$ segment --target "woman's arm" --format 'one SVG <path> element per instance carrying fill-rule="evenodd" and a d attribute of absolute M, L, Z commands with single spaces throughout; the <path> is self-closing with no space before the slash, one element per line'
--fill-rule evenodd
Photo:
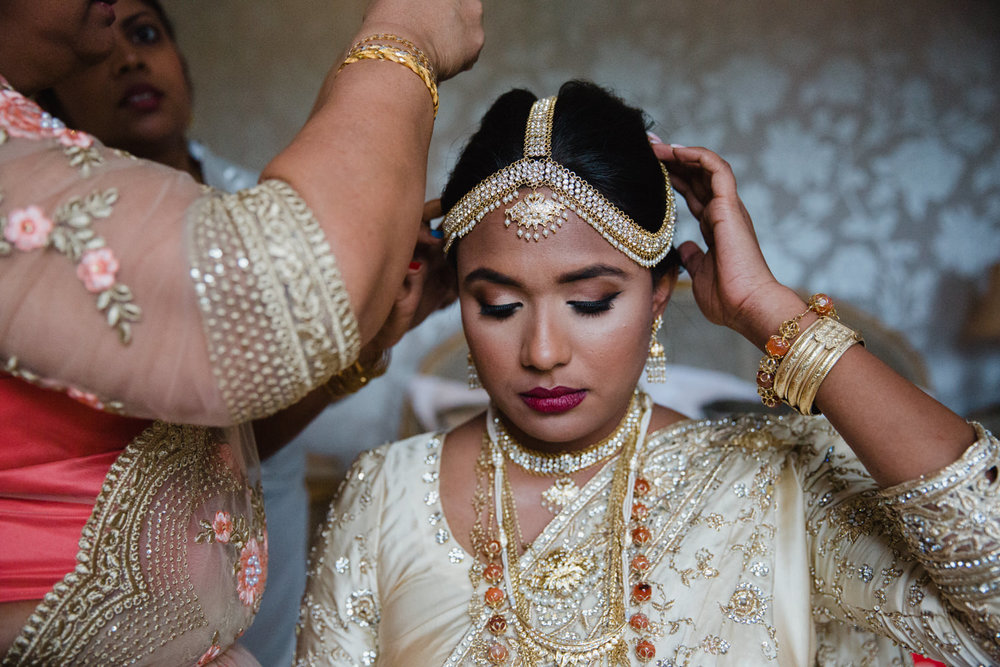
<path fill-rule="evenodd" d="M 736 191 L 736 182 L 728 163 L 708 149 L 653 144 L 658 157 L 666 162 L 674 183 L 698 221 L 707 247 L 704 251 L 690 240 L 678 247 L 684 264 L 691 276 L 696 302 L 710 321 L 733 328 L 761 349 L 783 322 L 806 310 L 806 305 L 794 291 L 778 283 L 770 271 L 759 248 L 752 222 Z M 956 461 L 977 437 L 970 424 L 900 376 L 858 344 L 853 346 L 840 358 L 821 385 L 814 401 L 880 485 L 888 486 L 930 474 Z M 799 322 L 803 330 L 818 317 L 810 312 Z"/>
<path fill-rule="evenodd" d="M 395 292 L 391 287 L 401 283 L 416 240 L 425 189 L 426 162 L 433 121 L 431 98 L 422 80 L 400 64 L 369 59 L 329 73 L 310 118 L 290 145 L 265 168 L 261 177 L 285 180 L 308 202 L 333 247 L 358 321 L 363 343 L 375 335 L 390 310 Z M 369 8 L 357 39 L 378 33 L 391 33 L 409 39 L 426 52 L 441 81 L 472 65 L 482 44 L 481 6 L 478 0 L 443 0 L 412 2 L 401 0 L 376 0 Z"/>

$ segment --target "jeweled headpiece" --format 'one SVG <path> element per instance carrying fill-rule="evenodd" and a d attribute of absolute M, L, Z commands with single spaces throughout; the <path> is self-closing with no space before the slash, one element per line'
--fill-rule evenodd
<path fill-rule="evenodd" d="M 556 96 L 537 100 L 533 105 L 526 126 L 523 158 L 492 174 L 463 196 L 448 213 L 442 224 L 445 240 L 444 249 L 447 253 L 453 243 L 467 234 L 488 214 L 499 207 L 518 199 L 518 189 L 528 188 L 532 190 L 516 204 L 505 210 L 505 226 L 515 225 L 517 235 L 526 241 L 540 241 L 555 233 L 571 211 L 589 224 L 616 248 L 643 267 L 653 267 L 665 257 L 671 246 L 675 221 L 675 206 L 673 193 L 667 170 L 660 164 L 665 183 L 666 211 L 661 227 L 654 233 L 647 231 L 609 201 L 596 189 L 576 174 L 551 158 L 551 140 Z M 551 191 L 551 196 L 538 191 L 543 186 Z"/>

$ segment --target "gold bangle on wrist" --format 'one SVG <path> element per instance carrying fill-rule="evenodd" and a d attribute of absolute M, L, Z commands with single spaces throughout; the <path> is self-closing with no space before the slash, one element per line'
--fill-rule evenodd
<path fill-rule="evenodd" d="M 366 365 L 359 360 L 330 379 L 323 387 L 333 400 L 355 393 L 364 387 L 372 380 L 385 374 L 391 360 L 390 350 L 385 350 L 372 364 Z"/>
<path fill-rule="evenodd" d="M 438 111 L 439 99 L 435 73 L 426 54 L 410 41 L 390 33 L 377 33 L 364 38 L 353 44 L 338 71 L 351 64 L 364 60 L 378 60 L 395 62 L 406 67 L 419 76 L 427 88 L 431 96 L 435 119 Z"/>
<path fill-rule="evenodd" d="M 832 301 L 826 294 L 818 293 L 810 297 L 807 310 L 781 324 L 777 335 L 772 335 L 765 345 L 765 355 L 761 360 L 756 378 L 758 394 L 763 404 L 768 407 L 776 407 L 784 398 L 783 393 L 776 391 L 776 375 L 782 361 L 792 348 L 792 341 L 798 337 L 800 330 L 798 322 L 809 312 L 816 312 L 819 316 L 830 315 L 836 318 L 836 312 Z"/>
<path fill-rule="evenodd" d="M 798 373 L 800 389 L 793 404 L 789 396 L 789 403 L 803 415 L 820 414 L 813 404 L 820 386 L 841 356 L 856 343 L 865 343 L 860 333 L 836 320 L 825 317 L 817 321 L 802 337 L 802 343 L 815 349 L 809 360 Z"/>

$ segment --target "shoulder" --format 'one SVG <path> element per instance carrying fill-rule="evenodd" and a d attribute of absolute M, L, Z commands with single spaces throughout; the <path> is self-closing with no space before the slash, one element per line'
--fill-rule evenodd
<path fill-rule="evenodd" d="M 647 456 L 659 456 L 681 451 L 687 457 L 702 455 L 716 456 L 724 454 L 740 458 L 765 459 L 796 459 L 821 457 L 853 458 L 853 454 L 827 420 L 821 417 L 805 417 L 797 415 L 775 416 L 759 413 L 744 413 L 710 419 L 677 421 L 663 428 L 649 432 L 646 443 Z"/>

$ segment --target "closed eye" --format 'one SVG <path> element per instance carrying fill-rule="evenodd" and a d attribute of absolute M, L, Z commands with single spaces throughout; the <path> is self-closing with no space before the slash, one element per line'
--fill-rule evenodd
<path fill-rule="evenodd" d="M 480 314 L 495 319 L 505 319 L 512 315 L 522 304 L 518 302 L 495 305 L 480 303 Z"/>
<path fill-rule="evenodd" d="M 602 299 L 585 301 L 577 300 L 567 302 L 577 313 L 586 316 L 597 316 L 612 309 L 616 298 L 622 293 L 618 291 Z"/>

